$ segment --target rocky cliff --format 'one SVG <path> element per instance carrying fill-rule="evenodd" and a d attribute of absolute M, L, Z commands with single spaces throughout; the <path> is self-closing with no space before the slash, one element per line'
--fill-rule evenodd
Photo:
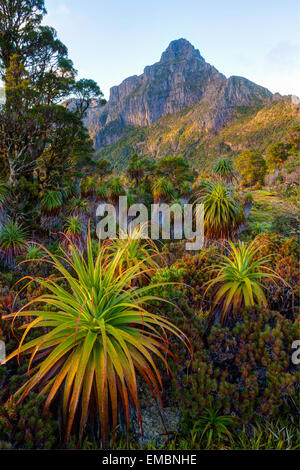
<path fill-rule="evenodd" d="M 97 150 L 115 143 L 134 127 L 143 127 L 150 126 L 164 116 L 171 115 L 200 103 L 202 111 L 198 117 L 197 125 L 199 129 L 216 133 L 228 123 L 232 118 L 236 107 L 256 105 L 264 103 L 271 97 L 271 93 L 266 89 L 242 77 L 232 77 L 228 79 L 211 65 L 206 62 L 199 52 L 185 38 L 171 42 L 158 63 L 145 67 L 143 75 L 129 77 L 119 85 L 111 88 L 109 102 L 103 107 L 94 107 L 89 110 L 85 123 L 89 129 Z"/>

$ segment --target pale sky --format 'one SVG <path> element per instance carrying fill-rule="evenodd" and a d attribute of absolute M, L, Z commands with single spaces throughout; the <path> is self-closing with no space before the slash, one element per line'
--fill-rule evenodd
<path fill-rule="evenodd" d="M 118 85 L 128 76 L 141 74 L 145 66 L 157 62 L 163 52 L 171 41 L 182 37 L 187 39 L 198 49 L 206 61 L 213 65 L 226 76 L 237 75 L 243 76 L 275 92 L 300 96 L 300 0 L 198 0 L 46 0 L 47 16 L 44 21 L 56 29 L 60 38 L 68 48 L 70 57 L 79 73 L 79 77 L 92 78 L 97 82 L 108 99 L 110 86 Z"/>

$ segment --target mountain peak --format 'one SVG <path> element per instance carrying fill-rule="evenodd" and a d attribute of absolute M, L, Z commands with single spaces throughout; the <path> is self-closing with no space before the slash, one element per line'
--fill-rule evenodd
<path fill-rule="evenodd" d="M 162 54 L 160 62 L 167 62 L 174 61 L 182 59 L 189 59 L 196 58 L 204 61 L 203 57 L 200 54 L 199 50 L 195 49 L 195 48 L 187 39 L 181 38 L 171 42 L 167 48 Z"/>

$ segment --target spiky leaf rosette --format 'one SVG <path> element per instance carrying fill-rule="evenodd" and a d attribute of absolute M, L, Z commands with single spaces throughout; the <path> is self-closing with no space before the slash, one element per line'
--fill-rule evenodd
<path fill-rule="evenodd" d="M 49 293 L 41 296 L 30 302 L 15 314 L 9 315 L 5 318 L 24 317 L 36 317 L 31 322 L 24 326 L 25 332 L 18 349 L 9 356 L 6 362 L 21 354 L 30 354 L 30 367 L 36 357 L 40 355 L 39 364 L 32 369 L 28 381 L 16 394 L 20 403 L 31 391 L 39 386 L 41 395 L 47 394 L 46 409 L 60 390 L 63 394 L 62 408 L 66 424 L 66 440 L 70 435 L 76 413 L 81 413 L 79 429 L 81 436 L 90 411 L 98 415 L 101 426 L 102 441 L 107 440 L 110 421 L 115 434 L 118 421 L 118 409 L 121 405 L 125 412 L 127 427 L 129 426 L 129 401 L 136 407 L 140 424 L 141 420 L 138 396 L 136 374 L 139 373 L 150 387 L 154 395 L 160 399 L 162 384 L 161 377 L 153 358 L 159 359 L 168 367 L 166 356 L 168 349 L 167 332 L 172 333 L 182 340 L 186 337 L 167 320 L 148 311 L 147 304 L 157 298 L 149 293 L 150 287 L 131 287 L 131 280 L 141 273 L 139 263 L 120 274 L 119 263 L 124 254 L 122 250 L 110 255 L 106 247 L 99 244 L 97 256 L 94 258 L 90 234 L 87 239 L 86 256 L 82 257 L 75 246 L 71 246 L 71 254 L 64 253 L 63 260 L 47 252 L 54 269 L 58 271 L 60 280 L 50 279 L 41 279 L 40 283 Z M 26 336 L 32 328 L 42 327 L 49 330 L 37 338 L 26 343 Z"/>
<path fill-rule="evenodd" d="M 74 244 L 81 252 L 83 250 L 85 237 L 84 225 L 82 221 L 78 215 L 76 216 L 71 216 L 67 217 L 64 226 L 64 234 L 62 242 L 63 246 L 67 247 L 70 243 Z"/>
<path fill-rule="evenodd" d="M 23 227 L 16 222 L 12 220 L 10 220 L 3 225 L 0 230 L 0 256 L 5 266 L 12 266 L 14 263 L 15 257 L 19 255 L 24 251 L 26 242 L 26 233 Z"/>
<path fill-rule="evenodd" d="M 64 198 L 62 191 L 54 190 L 46 190 L 41 200 L 41 208 L 43 212 L 43 213 L 51 215 L 59 214 L 63 204 Z"/>
<path fill-rule="evenodd" d="M 153 196 L 156 201 L 162 200 L 166 200 L 171 199 L 174 193 L 174 188 L 171 182 L 165 177 L 160 177 L 155 180 L 155 181 L 152 188 Z"/>
<path fill-rule="evenodd" d="M 243 211 L 236 200 L 235 200 L 233 191 L 227 186 L 225 184 L 207 180 L 201 183 L 199 191 L 199 197 L 196 202 L 204 204 L 204 220 L 205 236 L 209 239 L 223 239 L 229 238 L 236 229 L 237 229 L 244 219 Z"/>
<path fill-rule="evenodd" d="M 150 238 L 144 239 L 141 238 L 141 233 L 145 227 L 138 227 L 129 232 L 127 238 L 117 238 L 109 241 L 109 248 L 110 252 L 115 254 L 118 252 L 122 252 L 122 256 L 120 257 L 119 266 L 120 272 L 125 271 L 134 266 L 139 267 L 140 273 L 137 279 L 143 284 L 151 277 L 155 274 L 156 270 L 160 268 L 163 264 L 163 258 L 157 245 Z"/>
<path fill-rule="evenodd" d="M 108 193 L 110 200 L 114 203 L 116 203 L 117 202 L 119 197 L 122 196 L 123 196 L 127 193 L 126 192 L 120 178 L 118 177 L 116 177 L 109 182 L 108 187 Z"/>
<path fill-rule="evenodd" d="M 106 186 L 102 185 L 100 185 L 96 188 L 96 192 L 97 198 L 99 201 L 106 201 L 108 197 L 108 192 Z"/>
<path fill-rule="evenodd" d="M 236 245 L 229 241 L 230 252 L 228 256 L 224 254 L 221 255 L 221 262 L 213 267 L 212 271 L 214 272 L 215 276 L 208 284 L 208 289 L 216 287 L 216 293 L 215 300 L 216 304 L 221 304 L 222 313 L 221 317 L 222 321 L 227 318 L 228 314 L 233 310 L 236 311 L 244 307 L 248 307 L 258 305 L 267 306 L 268 303 L 264 292 L 266 288 L 261 281 L 265 278 L 271 280 L 277 277 L 276 273 L 268 267 L 269 257 L 258 256 L 259 248 L 255 240 L 248 244 L 240 242 Z"/>
<path fill-rule="evenodd" d="M 232 160 L 225 158 L 220 158 L 214 166 L 213 165 L 212 171 L 213 173 L 225 181 L 225 182 L 230 183 L 236 178 L 236 174 L 234 169 Z"/>

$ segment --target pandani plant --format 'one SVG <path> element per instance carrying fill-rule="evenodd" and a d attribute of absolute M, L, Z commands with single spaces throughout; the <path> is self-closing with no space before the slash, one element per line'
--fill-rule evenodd
<path fill-rule="evenodd" d="M 202 203 L 204 206 L 204 224 L 205 236 L 209 239 L 228 239 L 238 228 L 244 220 L 244 213 L 242 208 L 236 200 L 234 196 L 234 192 L 224 183 L 207 180 L 203 180 L 200 185 L 198 191 L 198 195 L 196 203 Z"/>
<path fill-rule="evenodd" d="M 268 265 L 270 260 L 269 257 L 259 255 L 260 248 L 257 244 L 255 239 L 248 244 L 239 241 L 237 245 L 229 241 L 229 254 L 221 254 L 219 263 L 212 268 L 213 279 L 209 281 L 207 289 L 215 289 L 215 302 L 216 306 L 221 308 L 221 322 L 227 319 L 230 312 L 236 312 L 242 308 L 247 307 L 251 307 L 256 305 L 267 306 L 268 302 L 265 293 L 267 287 L 263 282 L 264 279 L 274 281 L 278 276 Z"/>
<path fill-rule="evenodd" d="M 174 193 L 174 188 L 172 183 L 166 177 L 162 176 L 163 177 L 158 177 L 154 182 L 153 184 L 152 191 L 155 203 L 156 202 L 157 202 L 165 200 L 169 200 L 173 197 Z"/>
<path fill-rule="evenodd" d="M 41 199 L 41 206 L 42 212 L 48 215 L 58 215 L 60 212 L 62 208 L 64 200 L 64 194 L 62 191 L 58 190 L 46 190 L 43 195 Z"/>
<path fill-rule="evenodd" d="M 58 273 L 57 278 L 36 279 L 47 293 L 41 295 L 28 303 L 17 312 L 5 317 L 13 320 L 19 317 L 30 320 L 22 327 L 24 333 L 17 350 L 7 357 L 6 362 L 21 355 L 29 356 L 28 380 L 16 393 L 15 398 L 19 404 L 34 389 L 39 389 L 39 396 L 46 396 L 45 408 L 48 409 L 55 397 L 62 397 L 62 410 L 66 431 L 66 440 L 69 439 L 75 420 L 78 425 L 79 435 L 82 436 L 88 417 L 92 417 L 100 424 L 102 441 L 106 443 L 111 429 L 114 439 L 120 415 L 118 411 L 122 408 L 128 430 L 129 424 L 130 404 L 136 408 L 139 423 L 142 427 L 137 382 L 137 373 L 143 378 L 150 388 L 154 396 L 161 402 L 162 379 L 156 363 L 157 358 L 170 371 L 167 360 L 169 352 L 168 333 L 174 335 L 189 347 L 188 341 L 182 333 L 166 319 L 149 311 L 148 304 L 154 300 L 160 300 L 148 292 L 154 286 L 132 286 L 131 280 L 140 274 L 139 262 L 121 273 L 118 266 L 126 248 L 118 250 L 114 254 L 109 253 L 107 246 L 99 243 L 97 255 L 93 257 L 92 238 L 88 233 L 85 256 L 81 255 L 75 247 L 71 245 L 70 253 L 64 252 L 61 258 L 52 254 L 44 247 L 51 266 Z M 39 336 L 26 342 L 27 335 L 37 328 L 42 328 Z"/>
<path fill-rule="evenodd" d="M 109 248 L 110 252 L 115 254 L 118 252 L 123 252 L 119 262 L 120 273 L 134 266 L 138 266 L 140 271 L 139 275 L 136 279 L 132 279 L 133 282 L 139 281 L 141 285 L 145 284 L 155 273 L 159 268 L 163 266 L 163 257 L 154 241 L 149 238 L 143 238 L 145 231 L 147 227 L 145 225 L 136 227 L 134 230 L 129 230 L 129 233 L 124 238 L 120 237 L 109 241 Z"/>
<path fill-rule="evenodd" d="M 125 196 L 126 192 L 123 185 L 121 180 L 119 177 L 115 177 L 109 182 L 108 187 L 108 193 L 110 201 L 114 204 L 116 204 L 117 203 L 120 196 Z"/>
<path fill-rule="evenodd" d="M 0 229 L 0 257 L 4 265 L 8 267 L 12 267 L 15 262 L 15 258 L 21 254 L 25 250 L 26 240 L 26 232 L 22 225 L 13 220 L 9 220 L 9 221 L 2 225 Z"/>
<path fill-rule="evenodd" d="M 227 183 L 232 183 L 234 179 L 238 179 L 236 173 L 234 169 L 232 160 L 231 160 L 227 158 L 219 158 L 215 165 L 213 166 L 212 170 L 213 174 L 220 178 L 222 180 Z"/>

